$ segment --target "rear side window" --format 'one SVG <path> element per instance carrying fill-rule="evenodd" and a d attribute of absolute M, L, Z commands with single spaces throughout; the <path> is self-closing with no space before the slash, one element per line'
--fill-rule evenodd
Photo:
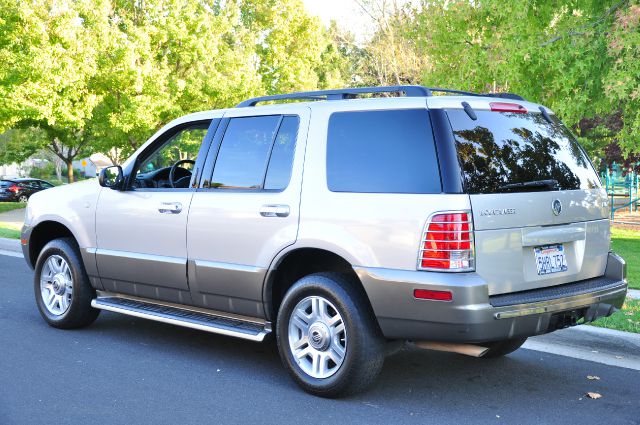
<path fill-rule="evenodd" d="M 588 189 L 600 187 L 599 180 L 586 155 L 568 129 L 553 114 L 551 124 L 539 113 L 520 113 L 476 111 L 477 120 L 471 120 L 463 110 L 448 110 L 447 113 L 452 126 L 461 167 L 465 178 L 465 191 L 471 194 L 481 194 L 505 192 Z M 558 182 L 556 186 L 535 184 L 554 180 Z"/>
<path fill-rule="evenodd" d="M 327 147 L 327 182 L 330 190 L 336 192 L 386 193 L 441 193 L 441 184 L 439 170 L 429 116 L 426 109 L 341 112 L 332 114 L 329 121 Z"/>
<path fill-rule="evenodd" d="M 7 181 L 0 181 L 0 187 L 7 188 L 5 187 L 9 187 L 14 184 L 12 183 L 14 182 Z"/>

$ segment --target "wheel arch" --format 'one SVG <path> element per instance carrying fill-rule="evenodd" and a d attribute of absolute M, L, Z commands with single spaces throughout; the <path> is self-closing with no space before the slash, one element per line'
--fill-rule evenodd
<path fill-rule="evenodd" d="M 78 244 L 78 239 L 66 225 L 54 220 L 46 220 L 39 223 L 32 228 L 29 235 L 29 256 L 28 261 L 32 268 L 34 268 L 40 253 L 46 244 L 55 239 L 67 237 L 71 238 Z"/>
<path fill-rule="evenodd" d="M 288 250 L 282 251 L 273 261 L 267 273 L 263 290 L 263 296 L 265 313 L 268 320 L 275 321 L 279 307 L 286 292 L 296 281 L 310 274 L 324 272 L 336 272 L 347 275 L 357 282 L 370 307 L 370 303 L 363 286 L 351 263 L 342 256 L 330 250 L 314 247 L 293 247 Z"/>

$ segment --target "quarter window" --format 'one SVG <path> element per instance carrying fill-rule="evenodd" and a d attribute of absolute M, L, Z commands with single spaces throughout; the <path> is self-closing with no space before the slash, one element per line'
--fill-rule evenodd
<path fill-rule="evenodd" d="M 330 190 L 336 192 L 391 193 L 441 193 L 441 183 L 439 170 L 429 116 L 426 109 L 408 109 L 402 110 L 340 112 L 332 114 L 329 121 L 327 148 L 327 182 Z"/>

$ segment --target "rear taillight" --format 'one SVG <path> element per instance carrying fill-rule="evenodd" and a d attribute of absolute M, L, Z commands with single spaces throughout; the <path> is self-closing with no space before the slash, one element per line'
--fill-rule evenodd
<path fill-rule="evenodd" d="M 455 212 L 438 213 L 432 216 L 427 225 L 422 239 L 419 257 L 418 269 L 425 270 L 456 271 L 469 271 L 474 269 L 474 250 L 472 217 L 470 212 L 463 211 Z"/>
<path fill-rule="evenodd" d="M 8 190 L 14 193 L 18 193 L 20 189 L 20 187 L 14 184 L 8 188 Z"/>
<path fill-rule="evenodd" d="M 524 113 L 528 112 L 526 108 L 520 104 L 501 102 L 490 102 L 490 111 L 501 112 Z"/>

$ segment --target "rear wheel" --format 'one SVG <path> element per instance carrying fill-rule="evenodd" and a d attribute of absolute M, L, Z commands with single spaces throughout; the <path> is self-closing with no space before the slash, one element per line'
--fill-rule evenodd
<path fill-rule="evenodd" d="M 280 308 L 276 328 L 278 347 L 282 361 L 295 381 L 307 392 L 324 397 L 335 397 L 360 391 L 373 383 L 383 366 L 385 343 L 369 307 L 366 299 L 357 286 L 357 282 L 337 273 L 322 273 L 307 276 L 298 281 L 286 294 Z"/>
<path fill-rule="evenodd" d="M 518 349 L 526 342 L 527 338 L 522 338 L 506 340 L 480 344 L 482 346 L 489 348 L 489 350 L 481 358 L 494 358 L 499 357 L 510 354 Z"/>
<path fill-rule="evenodd" d="M 18 199 L 18 202 L 23 203 L 27 203 L 28 201 L 28 196 L 26 195 L 20 195 Z"/>
<path fill-rule="evenodd" d="M 41 315 L 49 325 L 57 328 L 70 329 L 83 327 L 92 323 L 99 316 L 99 310 L 91 308 L 91 302 L 95 295 L 95 290 L 92 288 L 80 257 L 80 253 L 75 241 L 69 238 L 63 238 L 54 240 L 45 245 L 38 258 L 35 269 L 34 287 L 36 302 Z"/>

